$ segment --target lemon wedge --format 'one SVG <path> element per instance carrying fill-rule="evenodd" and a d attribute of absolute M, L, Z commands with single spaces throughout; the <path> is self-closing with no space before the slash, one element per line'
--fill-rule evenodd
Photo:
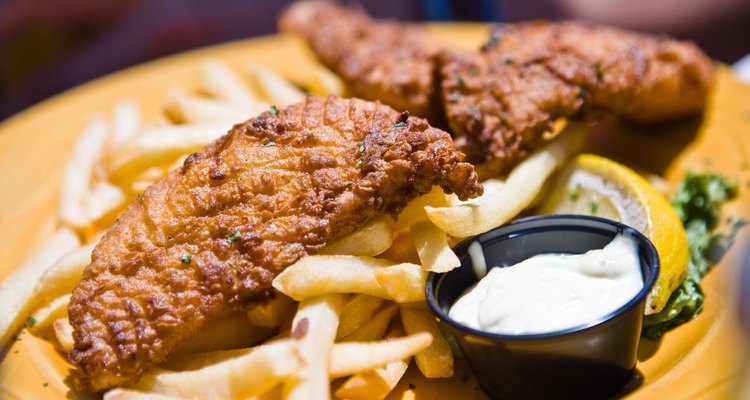
<path fill-rule="evenodd" d="M 642 177 L 629 168 L 601 156 L 583 154 L 574 159 L 564 168 L 554 186 L 549 199 L 542 208 L 543 214 L 577 214 L 592 215 L 617 220 L 638 230 L 651 240 L 659 254 L 661 265 L 661 272 L 646 304 L 646 314 L 657 313 L 663 309 L 671 294 L 683 281 L 687 272 L 689 251 L 686 234 L 680 219 L 668 200 L 664 197 Z"/>

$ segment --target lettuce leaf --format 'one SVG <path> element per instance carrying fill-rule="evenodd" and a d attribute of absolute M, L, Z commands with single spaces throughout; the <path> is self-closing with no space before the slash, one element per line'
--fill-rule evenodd
<path fill-rule="evenodd" d="M 738 196 L 738 185 L 717 174 L 702 174 L 688 173 L 685 179 L 681 182 L 671 200 L 673 206 L 681 219 L 686 231 L 689 245 L 689 263 L 687 277 L 672 294 L 665 307 L 660 313 L 645 316 L 642 335 L 649 338 L 658 339 L 667 331 L 697 316 L 703 308 L 704 296 L 701 285 L 701 279 L 721 258 L 730 247 L 739 229 L 747 223 L 743 220 L 734 221 L 732 228 L 728 234 L 713 231 L 721 220 L 721 205 Z"/>

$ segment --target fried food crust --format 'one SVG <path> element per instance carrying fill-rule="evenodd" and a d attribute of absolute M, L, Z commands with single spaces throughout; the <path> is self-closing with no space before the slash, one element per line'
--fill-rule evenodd
<path fill-rule="evenodd" d="M 268 112 L 238 125 L 203 151 L 189 156 L 181 167 L 150 187 L 125 210 L 98 245 L 69 304 L 69 317 L 74 330 L 75 347 L 68 357 L 84 374 L 79 384 L 97 391 L 136 379 L 150 366 L 164 360 L 176 344 L 194 334 L 206 321 L 232 310 L 242 309 L 269 295 L 273 278 L 283 269 L 304 256 L 318 252 L 329 241 L 348 233 L 382 212 L 396 216 L 411 199 L 430 191 L 435 184 L 465 200 L 483 193 L 471 165 L 461 162 L 462 154 L 455 149 L 448 134 L 429 126 L 425 120 L 399 113 L 386 106 L 361 100 L 311 97 L 304 102 L 280 111 Z"/>
<path fill-rule="evenodd" d="M 546 132 L 551 130 L 556 119 L 603 110 L 638 123 L 652 123 L 683 117 L 703 110 L 713 75 L 713 65 L 710 59 L 691 43 L 582 22 L 569 21 L 559 22 L 537 21 L 528 23 L 501 25 L 494 28 L 488 41 L 479 54 L 463 54 L 447 51 L 440 55 L 441 93 L 449 123 L 459 148 L 467 154 L 467 160 L 476 164 L 483 163 L 482 175 L 501 175 L 536 148 Z"/>
<path fill-rule="evenodd" d="M 432 122 L 442 114 L 438 96 L 436 58 L 440 48 L 434 39 L 420 26 L 389 21 L 373 20 L 359 9 L 343 7 L 327 1 L 300 1 L 289 7 L 280 17 L 279 26 L 282 31 L 297 33 L 306 39 L 312 49 L 323 64 L 344 78 L 355 96 L 373 100 L 378 100 L 399 110 L 406 110 L 415 115 L 427 118 Z"/>

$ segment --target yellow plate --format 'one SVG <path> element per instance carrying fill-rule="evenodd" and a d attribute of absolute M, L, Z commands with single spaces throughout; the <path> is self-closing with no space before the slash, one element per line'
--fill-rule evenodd
<path fill-rule="evenodd" d="M 304 45 L 292 37 L 273 36 L 212 47 L 162 59 L 99 79 L 44 102 L 8 120 L 0 126 L 0 275 L 1 280 L 39 247 L 55 227 L 60 175 L 74 141 L 89 117 L 96 114 L 107 115 L 116 103 L 125 99 L 135 100 L 143 107 L 145 120 L 155 120 L 160 100 L 169 86 L 179 86 L 190 90 L 196 87 L 200 61 L 209 57 L 219 58 L 238 68 L 251 61 L 267 65 L 293 81 L 304 82 L 309 78 L 314 59 Z M 742 373 L 741 367 L 744 344 L 737 317 L 738 281 L 742 243 L 749 243 L 745 233 L 718 267 L 705 280 L 706 307 L 698 318 L 669 333 L 660 343 L 647 343 L 642 347 L 644 360 L 637 365 L 643 378 L 629 395 L 633 398 L 688 399 L 734 398 Z M 635 167 L 641 167 L 661 174 L 673 183 L 679 181 L 686 170 L 714 170 L 738 180 L 742 186 L 740 199 L 725 207 L 723 215 L 750 216 L 750 88 L 734 81 L 727 69 L 721 69 L 704 121 L 675 124 L 659 129 L 624 130 L 594 137 L 591 144 L 593 150 Z M 64 382 L 69 367 L 48 343 L 25 334 L 6 353 L 0 365 L 0 398 L 62 398 L 73 395 Z M 453 379 L 426 380 L 412 367 L 391 397 L 426 399 L 484 398 L 466 369 L 460 365 Z M 465 49 L 477 48 L 486 34 L 486 25 L 430 25 L 431 30 L 450 46 Z"/>

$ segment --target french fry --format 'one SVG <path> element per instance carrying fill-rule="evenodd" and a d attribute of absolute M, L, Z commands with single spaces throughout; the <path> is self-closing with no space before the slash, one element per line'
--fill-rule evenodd
<path fill-rule="evenodd" d="M 395 304 L 390 303 L 376 313 L 372 318 L 368 319 L 365 323 L 352 333 L 344 337 L 341 341 L 350 342 L 356 342 L 377 340 L 383 337 L 393 317 L 398 312 L 398 308 Z"/>
<path fill-rule="evenodd" d="M 349 335 L 359 328 L 376 313 L 383 303 L 383 299 L 364 294 L 354 294 L 349 299 L 345 305 L 340 317 L 336 338 L 338 340 Z"/>
<path fill-rule="evenodd" d="M 335 394 L 339 398 L 344 398 L 354 400 L 382 400 L 394 389 L 408 368 L 409 360 L 407 359 L 394 361 L 379 368 L 357 374 L 351 377 L 339 387 Z M 386 336 L 387 338 L 400 337 L 404 335 L 403 329 L 400 324 L 393 324 Z"/>
<path fill-rule="evenodd" d="M 92 244 L 80 247 L 66 254 L 45 271 L 35 286 L 34 293 L 35 298 L 40 302 L 58 297 L 72 291 L 78 283 L 85 268 L 91 261 L 91 253 L 95 245 L 93 242 Z"/>
<path fill-rule="evenodd" d="M 237 312 L 209 322 L 192 337 L 186 341 L 180 343 L 172 352 L 172 354 L 200 353 L 237 348 L 246 347 L 256 345 L 273 336 L 277 332 L 273 329 L 261 327 L 251 324 L 245 314 L 241 312 Z"/>
<path fill-rule="evenodd" d="M 247 66 L 247 71 L 254 82 L 268 101 L 277 106 L 285 106 L 299 102 L 305 99 L 306 95 L 299 89 L 275 72 L 259 64 L 251 64 Z"/>
<path fill-rule="evenodd" d="M 227 101 L 242 108 L 251 106 L 262 101 L 256 95 L 249 90 L 245 82 L 227 66 L 224 62 L 217 59 L 210 59 L 201 64 L 200 77 L 200 87 L 203 92 L 207 94 Z"/>
<path fill-rule="evenodd" d="M 282 293 L 276 292 L 273 298 L 263 303 L 258 304 L 251 309 L 247 311 L 246 315 L 251 324 L 261 327 L 272 328 L 276 328 L 282 325 L 289 317 L 295 309 L 296 303 L 290 298 Z"/>
<path fill-rule="evenodd" d="M 399 303 L 407 303 L 421 301 L 425 301 L 424 285 L 427 274 L 419 265 L 408 263 L 403 263 L 389 267 L 380 269 L 375 272 L 375 276 L 377 281 L 383 289 L 388 297 Z"/>
<path fill-rule="evenodd" d="M 402 212 L 398 216 L 393 228 L 395 233 L 401 230 L 412 226 L 418 222 L 428 220 L 425 210 L 425 206 L 438 207 L 445 207 L 449 205 L 448 198 L 439 186 L 434 186 L 430 192 L 409 202 Z"/>
<path fill-rule="evenodd" d="M 241 106 L 226 100 L 211 99 L 188 95 L 180 89 L 172 89 L 167 95 L 162 106 L 163 111 L 168 118 L 173 122 L 178 124 L 193 123 L 205 121 L 224 120 L 232 120 L 238 122 L 244 121 L 268 109 L 268 105 L 261 102 L 256 102 Z"/>
<path fill-rule="evenodd" d="M 393 241 L 393 232 L 391 228 L 391 224 L 386 217 L 379 217 L 373 219 L 360 228 L 350 234 L 339 239 L 329 244 L 321 250 L 320 254 L 327 255 L 375 256 L 382 253 L 390 247 Z"/>
<path fill-rule="evenodd" d="M 140 109 L 137 103 L 130 101 L 124 101 L 119 103 L 114 107 L 112 121 L 112 133 L 110 141 L 110 147 L 126 141 L 136 134 L 141 122 L 141 114 Z"/>
<path fill-rule="evenodd" d="M 260 394 L 274 387 L 299 369 L 302 363 L 295 343 L 292 339 L 258 347 L 244 356 L 217 363 L 198 370 L 171 372 L 159 368 L 155 368 L 146 373 L 138 383 L 132 384 L 131 388 L 158 394 L 196 399 L 241 398 Z"/>
<path fill-rule="evenodd" d="M 82 204 L 83 199 L 87 192 L 92 179 L 95 165 L 104 149 L 108 136 L 108 125 L 104 119 L 97 117 L 91 119 L 76 143 L 70 160 L 64 169 L 60 194 L 60 218 L 62 222 L 76 229 L 83 229 L 88 225 L 89 221 Z"/>
<path fill-rule="evenodd" d="M 582 140 L 582 131 L 571 123 L 558 137 L 544 147 L 538 150 L 527 159 L 513 169 L 502 187 L 494 192 L 483 194 L 480 198 L 449 207 L 425 207 L 428 218 L 437 226 L 448 234 L 455 237 L 467 237 L 483 233 L 503 224 L 516 215 L 534 200 L 549 175 L 575 151 Z"/>
<path fill-rule="evenodd" d="M 447 272 L 461 265 L 460 261 L 456 255 L 449 246 L 446 233 L 437 227 L 429 221 L 421 221 L 412 226 L 411 233 L 424 270 L 440 273 Z"/>
<path fill-rule="evenodd" d="M 177 397 L 156 394 L 125 388 L 115 388 L 106 392 L 103 396 L 103 400 L 181 400 L 181 398 Z"/>
<path fill-rule="evenodd" d="M 312 71 L 312 76 L 309 85 L 309 91 L 314 94 L 321 96 L 331 96 L 346 97 L 347 92 L 345 83 L 343 81 L 340 77 L 322 65 L 316 64 Z"/>
<path fill-rule="evenodd" d="M 273 287 L 297 301 L 301 301 L 316 296 L 332 293 L 361 293 L 383 298 L 389 297 L 375 278 L 375 272 L 393 264 L 392 262 L 385 260 L 368 257 L 340 256 L 329 256 L 321 255 L 304 257 L 286 269 L 273 280 Z"/>
<path fill-rule="evenodd" d="M 61 349 L 65 352 L 70 352 L 74 348 L 73 329 L 69 322 L 67 317 L 56 319 L 52 324 L 53 330 L 57 339 Z"/>
<path fill-rule="evenodd" d="M 118 187 L 106 181 L 100 181 L 93 188 L 89 189 L 82 199 L 81 202 L 85 215 L 90 223 L 96 223 L 105 220 L 108 222 L 114 219 L 115 214 L 123 208 L 126 204 L 127 197 L 123 191 Z"/>
<path fill-rule="evenodd" d="M 288 400 L 305 399 L 330 399 L 329 374 L 329 367 L 331 351 L 335 337 L 338 323 L 338 317 L 342 310 L 347 296 L 340 294 L 330 294 L 309 299 L 300 303 L 298 311 L 293 321 L 291 338 L 297 342 L 299 353 L 305 364 L 302 370 L 297 372 L 293 378 L 284 382 L 283 397 Z"/>
<path fill-rule="evenodd" d="M 158 127 L 150 128 L 118 146 L 116 146 L 108 156 L 106 162 L 111 180 L 116 182 L 152 166 L 169 163 L 181 155 L 192 153 L 200 150 L 228 132 L 237 121 L 233 120 L 222 120 L 220 121 L 210 121 L 191 124 Z"/>
<path fill-rule="evenodd" d="M 402 307 L 400 311 L 402 324 L 407 334 L 411 335 L 422 332 L 429 333 L 434 338 L 430 346 L 415 355 L 415 360 L 420 370 L 426 378 L 443 378 L 453 376 L 453 355 L 449 345 L 440 332 L 435 318 L 431 312 L 412 308 Z"/>
<path fill-rule="evenodd" d="M 67 318 L 67 308 L 71 294 L 64 294 L 38 309 L 29 317 L 33 323 L 29 327 L 29 331 L 35 335 L 49 327 L 57 320 L 61 318 Z"/>
<path fill-rule="evenodd" d="M 40 249 L 29 259 L 0 283 L 0 351 L 8 344 L 14 334 L 20 329 L 29 313 L 36 307 L 42 304 L 42 300 L 37 298 L 35 286 L 48 267 L 64 254 L 76 248 L 79 244 L 78 235 L 70 228 L 62 227 L 48 239 Z"/>
<path fill-rule="evenodd" d="M 374 342 L 349 342 L 336 344 L 332 349 L 330 357 L 331 362 L 330 369 L 331 378 L 336 378 L 355 374 L 381 367 L 389 363 L 407 358 L 428 348 L 433 340 L 433 335 L 426 332 L 418 332 L 418 333 L 400 338 L 390 339 Z"/>

